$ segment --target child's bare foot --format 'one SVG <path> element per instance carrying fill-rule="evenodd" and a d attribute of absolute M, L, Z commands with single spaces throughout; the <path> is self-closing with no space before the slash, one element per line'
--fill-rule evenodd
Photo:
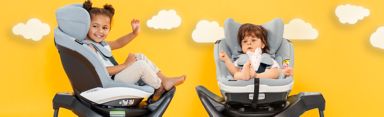
<path fill-rule="evenodd" d="M 234 75 L 234 79 L 239 80 L 249 80 L 250 78 L 250 68 L 251 70 L 250 65 L 250 61 L 247 61 L 244 65 L 242 70 L 240 72 L 236 72 Z"/>
<path fill-rule="evenodd" d="M 181 84 L 185 81 L 186 77 L 185 75 L 181 75 L 183 76 L 176 77 L 164 78 L 164 81 L 162 82 L 165 90 L 167 91 L 171 89 L 173 88 L 171 87 L 177 86 Z"/>

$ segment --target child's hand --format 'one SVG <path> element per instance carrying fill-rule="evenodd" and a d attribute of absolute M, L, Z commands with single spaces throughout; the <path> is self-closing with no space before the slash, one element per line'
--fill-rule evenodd
<path fill-rule="evenodd" d="M 136 19 L 133 19 L 131 22 L 132 29 L 133 33 L 137 35 L 140 31 L 140 21 Z"/>
<path fill-rule="evenodd" d="M 286 76 L 292 76 L 293 74 L 293 69 L 290 67 L 284 67 L 282 70 L 283 74 Z"/>
<path fill-rule="evenodd" d="M 289 59 L 285 59 L 287 60 L 283 60 L 283 66 L 282 71 L 285 76 L 292 76 L 293 74 L 293 68 L 289 67 Z"/>
<path fill-rule="evenodd" d="M 228 56 L 225 52 L 221 51 L 219 54 L 219 59 L 225 62 L 226 61 L 230 58 Z"/>
<path fill-rule="evenodd" d="M 137 60 L 135 55 L 130 53 L 126 59 L 124 64 L 128 65 L 136 61 Z"/>

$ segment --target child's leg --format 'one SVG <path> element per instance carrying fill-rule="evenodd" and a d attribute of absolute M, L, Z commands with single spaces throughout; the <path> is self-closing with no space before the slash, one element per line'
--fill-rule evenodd
<path fill-rule="evenodd" d="M 250 69 L 251 65 L 249 59 L 244 65 L 241 71 L 240 72 L 236 72 L 234 75 L 234 79 L 237 80 L 249 80 L 250 78 L 250 73 L 251 67 Z"/>
<path fill-rule="evenodd" d="M 141 79 L 147 84 L 155 88 L 156 89 L 152 98 L 152 101 L 156 101 L 159 100 L 162 95 L 165 91 L 166 90 L 162 84 L 163 81 L 160 79 L 154 70 L 154 66 L 150 66 L 152 65 L 148 64 L 148 61 L 140 60 L 140 59 L 135 62 L 138 63 L 139 63 L 142 68 L 141 69 L 143 70 Z"/>
<path fill-rule="evenodd" d="M 169 77 L 165 76 L 153 62 L 148 59 L 150 58 L 147 58 L 144 54 L 138 53 L 136 54 L 135 55 L 137 60 L 141 60 L 146 62 L 149 67 L 150 65 L 150 67 L 153 71 L 157 73 L 157 75 L 162 81 L 162 83 L 164 87 L 166 90 L 170 90 L 173 86 L 176 86 L 184 82 L 186 76 L 185 75 L 174 77 Z"/>
<path fill-rule="evenodd" d="M 165 90 L 169 90 L 173 88 L 172 87 L 182 84 L 185 81 L 186 77 L 187 76 L 183 75 L 174 77 L 169 77 L 165 76 L 162 72 L 159 71 L 157 74 L 162 81 L 163 87 L 164 85 Z"/>
<path fill-rule="evenodd" d="M 148 65 L 149 65 L 152 70 L 156 72 L 154 73 L 158 73 L 160 71 L 158 67 L 152 62 L 148 59 L 150 58 L 147 58 L 144 54 L 140 53 L 136 53 L 135 55 L 137 60 L 142 60 L 146 62 L 147 64 Z"/>
<path fill-rule="evenodd" d="M 139 79 L 141 79 L 147 84 L 156 89 L 158 89 L 161 85 L 161 81 L 159 77 L 157 75 L 150 67 L 145 61 L 139 60 L 133 63 L 122 71 L 117 74 L 116 73 L 115 80 L 120 81 L 127 83 L 133 84 L 137 82 L 138 82 Z"/>

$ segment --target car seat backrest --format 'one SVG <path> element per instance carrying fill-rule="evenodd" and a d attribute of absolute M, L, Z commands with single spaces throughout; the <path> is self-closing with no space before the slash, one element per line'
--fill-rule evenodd
<path fill-rule="evenodd" d="M 86 37 L 89 29 L 90 23 L 90 16 L 88 12 L 79 4 L 69 5 L 59 8 L 56 12 L 56 16 L 58 27 L 54 30 L 55 43 L 60 55 L 61 60 L 65 71 L 70 81 L 75 94 L 78 94 L 84 91 L 97 87 L 103 87 L 112 82 L 108 73 L 106 69 L 101 62 L 94 53 L 83 41 Z"/>
<path fill-rule="evenodd" d="M 269 22 L 262 25 L 267 31 L 268 35 L 267 38 L 270 51 L 268 53 L 274 57 L 282 42 L 283 33 L 284 27 L 283 21 L 280 19 L 273 19 L 273 20 Z M 224 41 L 227 45 L 229 49 L 230 53 L 232 57 L 235 57 L 239 55 L 241 51 L 240 45 L 238 43 L 237 34 L 238 36 L 238 31 L 241 25 L 241 24 L 236 22 L 232 19 L 227 19 L 225 22 L 224 27 L 225 37 Z"/>
<path fill-rule="evenodd" d="M 262 25 L 267 31 L 268 35 L 267 38 L 270 51 L 268 53 L 272 58 L 276 60 L 279 64 L 281 67 L 284 60 L 289 60 L 289 66 L 293 67 L 293 47 L 291 43 L 287 40 L 283 38 L 284 24 L 282 20 L 277 18 L 278 19 L 273 19 L 273 20 Z M 237 37 L 238 31 L 241 25 L 241 24 L 236 22 L 232 19 L 227 19 L 225 22 L 224 26 L 225 38 L 221 40 L 221 42 L 215 47 L 217 48 L 214 53 L 215 53 L 216 66 L 218 75 L 230 78 L 231 76 L 223 62 L 221 62 L 218 58 L 218 54 L 221 50 L 227 53 L 229 57 L 233 60 L 240 55 L 241 50 Z"/>

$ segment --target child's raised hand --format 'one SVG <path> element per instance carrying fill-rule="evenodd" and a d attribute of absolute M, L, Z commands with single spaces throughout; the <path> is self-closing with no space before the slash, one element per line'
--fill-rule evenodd
<path fill-rule="evenodd" d="M 134 34 L 138 34 L 140 31 L 140 20 L 134 19 L 131 21 L 132 30 Z"/>
<path fill-rule="evenodd" d="M 223 51 L 222 50 L 219 54 L 219 59 L 223 61 L 226 61 L 228 59 L 228 55 Z"/>

